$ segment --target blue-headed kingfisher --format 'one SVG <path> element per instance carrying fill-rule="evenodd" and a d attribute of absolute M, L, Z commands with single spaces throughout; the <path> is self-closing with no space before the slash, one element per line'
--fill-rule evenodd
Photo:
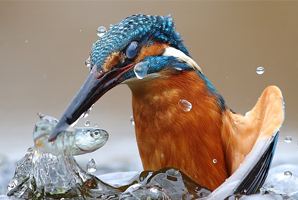
<path fill-rule="evenodd" d="M 283 115 L 281 93 L 277 87 L 271 86 L 266 89 L 255 107 L 246 117 L 232 111 L 225 103 L 224 99 L 216 90 L 203 73 L 200 67 L 191 57 L 179 34 L 176 30 L 171 17 L 155 16 L 137 14 L 126 18 L 115 25 L 94 43 L 90 55 L 91 65 L 90 74 L 66 110 L 48 140 L 53 142 L 59 134 L 65 131 L 106 92 L 121 83 L 127 84 L 132 91 L 132 105 L 137 143 L 144 170 L 156 170 L 163 167 L 174 167 L 180 169 L 198 183 L 212 190 L 216 188 L 235 172 L 245 157 L 251 150 L 260 135 L 269 136 L 275 128 L 280 126 L 283 120 Z M 265 121 L 270 134 L 261 131 Z M 269 122 L 271 113 L 275 121 Z"/>

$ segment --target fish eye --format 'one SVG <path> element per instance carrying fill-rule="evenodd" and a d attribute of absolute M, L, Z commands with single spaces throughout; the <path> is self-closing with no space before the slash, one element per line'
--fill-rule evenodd
<path fill-rule="evenodd" d="M 100 137 L 100 132 L 97 128 L 97 130 L 95 130 L 91 132 L 91 136 L 94 138 L 96 138 Z"/>
<path fill-rule="evenodd" d="M 134 59 L 136 56 L 138 52 L 138 49 L 139 45 L 137 41 L 133 41 L 127 46 L 126 50 L 126 54 L 127 58 L 132 59 Z"/>

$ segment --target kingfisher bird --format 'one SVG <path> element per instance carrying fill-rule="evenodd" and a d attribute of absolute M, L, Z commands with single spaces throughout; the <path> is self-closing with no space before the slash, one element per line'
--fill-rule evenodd
<path fill-rule="evenodd" d="M 199 66 L 191 57 L 180 35 L 176 30 L 173 20 L 170 16 L 156 16 L 137 14 L 128 17 L 116 24 L 94 43 L 90 55 L 90 72 L 86 80 L 64 113 L 50 136 L 48 141 L 54 141 L 59 134 L 64 132 L 106 92 L 119 84 L 127 84 L 132 94 L 132 105 L 137 143 L 144 170 L 155 170 L 165 167 L 173 167 L 178 168 L 198 183 L 212 190 L 215 189 L 234 173 L 257 142 L 263 139 L 267 140 L 273 132 L 279 129 L 284 119 L 282 95 L 279 89 L 275 86 L 270 86 L 264 91 L 255 107 L 245 116 L 236 113 L 227 106 L 223 98 L 206 77 Z M 257 176 L 262 178 L 267 172 L 262 173 Z"/>

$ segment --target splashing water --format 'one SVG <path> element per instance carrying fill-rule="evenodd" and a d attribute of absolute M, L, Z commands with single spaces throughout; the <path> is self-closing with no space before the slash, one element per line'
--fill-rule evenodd
<path fill-rule="evenodd" d="M 262 75 L 265 71 L 264 67 L 260 66 L 256 69 L 256 73 L 260 75 Z"/>
<path fill-rule="evenodd" d="M 183 198 L 189 199 L 196 198 L 205 197 L 209 195 L 210 191 L 197 184 L 179 170 L 171 168 L 164 168 L 154 172 L 146 171 L 125 179 L 123 175 L 115 176 L 114 181 L 109 178 L 105 180 L 103 175 L 102 177 L 107 183 L 105 183 L 91 174 L 96 171 L 97 165 L 94 159 L 90 159 L 86 168 L 89 173 L 86 173 L 76 162 L 73 156 L 88 153 L 96 150 L 103 146 L 108 138 L 108 133 L 101 129 L 90 127 L 77 127 L 70 131 L 59 135 L 55 142 L 48 142 L 49 135 L 58 122 L 56 119 L 39 113 L 40 121 L 36 123 L 33 135 L 34 141 L 34 147 L 29 148 L 26 154 L 17 164 L 14 176 L 9 183 L 7 196 L 24 199 L 59 199 L 63 198 L 82 199 L 131 199 L 170 199 L 177 200 Z M 122 184 L 112 184 L 117 180 Z M 107 184 L 110 180 L 112 185 Z"/>
<path fill-rule="evenodd" d="M 192 108 L 192 104 L 186 100 L 182 99 L 181 98 L 178 102 L 179 107 L 185 112 L 189 112 Z"/>
<path fill-rule="evenodd" d="M 105 27 L 103 26 L 99 26 L 101 27 L 98 27 L 97 31 L 97 35 L 98 37 L 102 37 L 107 31 Z"/>
<path fill-rule="evenodd" d="M 150 63 L 147 61 L 142 61 L 144 62 L 140 62 L 136 64 L 134 68 L 134 72 L 137 78 L 139 79 L 143 79 L 147 74 L 147 72 L 150 66 Z"/>

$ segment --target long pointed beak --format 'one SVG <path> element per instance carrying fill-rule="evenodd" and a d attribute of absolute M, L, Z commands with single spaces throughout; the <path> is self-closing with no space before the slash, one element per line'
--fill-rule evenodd
<path fill-rule="evenodd" d="M 131 64 L 127 66 L 122 68 L 117 68 L 112 70 L 108 72 L 97 71 L 97 67 L 98 66 L 94 65 L 89 75 L 80 89 L 74 98 L 69 105 L 56 126 L 49 137 L 49 141 L 54 141 L 60 133 L 65 132 L 72 123 L 73 123 L 87 110 L 103 95 L 109 90 L 124 81 L 123 74 L 131 69 L 135 64 Z"/>

